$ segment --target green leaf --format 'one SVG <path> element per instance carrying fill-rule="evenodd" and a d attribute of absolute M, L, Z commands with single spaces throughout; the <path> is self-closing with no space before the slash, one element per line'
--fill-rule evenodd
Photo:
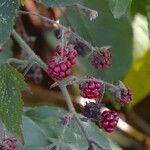
<path fill-rule="evenodd" d="M 50 7 L 58 7 L 72 5 L 80 2 L 84 0 L 41 0 L 39 1 L 46 5 Z"/>
<path fill-rule="evenodd" d="M 12 49 L 11 51 L 12 45 L 12 40 L 9 39 L 4 45 L 3 48 L 4 48 L 3 52 L 0 53 L 0 66 L 5 63 L 6 63 L 7 60 L 12 57 Z"/>
<path fill-rule="evenodd" d="M 20 138 L 21 134 L 21 128 L 20 126 L 22 122 L 22 112 L 23 106 L 21 98 L 21 93 L 20 93 L 26 86 L 23 76 L 16 70 L 12 67 L 6 64 L 0 67 L 0 117 L 2 121 L 10 132 L 15 136 L 18 138 Z"/>
<path fill-rule="evenodd" d="M 147 95 L 149 94 L 150 90 L 150 85 L 149 87 L 150 79 L 150 51 L 148 51 L 143 58 L 140 59 L 136 61 L 133 65 L 126 78 L 125 79 L 125 83 L 129 86 L 133 93 L 133 99 L 130 104 L 129 107 L 132 108 L 138 103 Z"/>
<path fill-rule="evenodd" d="M 25 111 L 25 115 L 29 118 L 43 130 L 45 135 L 51 137 L 49 138 L 56 139 L 53 141 L 58 141 L 58 139 L 60 135 L 62 132 L 63 126 L 60 122 L 60 117 L 61 117 L 67 113 L 67 112 L 60 108 L 54 107 L 43 106 L 41 107 L 30 108 Z M 61 150 L 82 150 L 80 149 L 85 150 L 88 148 L 85 139 L 85 137 L 81 134 L 82 132 L 77 124 L 75 120 L 72 120 L 69 125 L 65 133 L 63 141 L 62 140 Z M 83 124 L 90 138 L 97 142 L 99 144 L 103 147 L 108 150 L 116 150 L 118 148 L 117 150 L 120 150 L 120 149 L 114 142 L 112 145 L 112 142 L 97 126 L 89 121 L 87 122 L 83 122 Z M 96 146 L 95 145 L 95 150 L 98 150 Z"/>
<path fill-rule="evenodd" d="M 119 18 L 127 13 L 128 10 L 131 4 L 132 0 L 109 0 L 109 6 L 111 11 L 115 18 Z"/>
<path fill-rule="evenodd" d="M 28 117 L 24 116 L 23 119 L 23 131 L 24 135 L 25 145 L 19 144 L 17 146 L 17 150 L 45 150 L 46 146 L 50 145 L 50 143 L 49 139 L 43 132 L 40 127 L 36 124 Z"/>
<path fill-rule="evenodd" d="M 86 17 L 81 14 L 77 13 L 72 10 L 68 10 L 65 14 L 65 16 L 62 21 L 62 23 L 71 27 L 73 31 L 94 45 L 99 47 L 104 46 L 110 45 L 113 47 L 109 50 L 112 52 L 113 59 L 111 67 L 105 70 L 100 71 L 93 68 L 90 63 L 90 60 L 86 58 L 81 58 L 79 59 L 79 63 L 82 68 L 82 70 L 86 70 L 86 75 L 92 75 L 98 78 L 102 78 L 103 79 L 111 81 L 109 82 L 120 80 L 125 76 L 129 69 L 132 63 L 133 38 L 133 36 L 131 24 L 128 18 L 126 17 L 122 17 L 121 19 L 117 20 L 113 18 L 111 12 L 109 11 L 108 4 L 106 1 L 100 0 L 94 0 L 90 1 L 86 0 L 84 4 L 91 8 L 98 11 L 99 15 L 96 20 L 92 21 L 92 22 L 87 19 Z"/>
<path fill-rule="evenodd" d="M 14 20 L 16 15 L 16 12 L 19 7 L 19 1 L 17 0 L 0 0 L 0 45 L 2 45 L 6 42 L 10 35 L 14 24 Z"/>

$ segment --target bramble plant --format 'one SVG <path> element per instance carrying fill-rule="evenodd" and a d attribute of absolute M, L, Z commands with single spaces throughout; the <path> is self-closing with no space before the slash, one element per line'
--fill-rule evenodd
<path fill-rule="evenodd" d="M 99 71 L 103 71 L 110 68 L 113 62 L 112 58 L 111 46 L 106 46 L 100 47 L 94 46 L 89 42 L 84 39 L 68 27 L 66 27 L 57 21 L 33 11 L 25 11 L 25 4 L 27 0 L 7 0 L 0 0 L 0 55 L 6 52 L 12 39 L 14 43 L 17 42 L 21 49 L 21 57 L 17 58 L 13 57 L 6 58 L 0 65 L 0 116 L 2 123 L 3 132 L 5 132 L 5 136 L 0 138 L 0 149 L 5 150 L 16 150 L 16 140 L 18 141 L 17 150 L 28 149 L 36 150 L 40 149 L 72 150 L 74 149 L 78 150 L 93 150 L 100 149 L 104 150 L 121 149 L 115 144 L 111 146 L 109 138 L 103 134 L 103 131 L 112 132 L 117 126 L 119 118 L 117 112 L 112 110 L 102 111 L 104 94 L 109 91 L 113 95 L 115 100 L 122 106 L 126 105 L 131 101 L 132 97 L 131 90 L 120 81 L 116 84 L 112 84 L 106 81 L 97 78 L 92 74 L 81 77 L 73 75 L 72 67 L 78 63 L 78 58 L 82 56 L 87 58 L 93 67 Z M 63 95 L 68 108 L 68 113 L 60 108 L 44 106 L 46 107 L 25 108 L 23 113 L 23 103 L 21 97 L 21 92 L 27 89 L 27 85 L 25 82 L 24 77 L 29 71 L 33 65 L 36 65 L 46 72 L 49 78 L 53 79 L 54 83 L 50 88 L 58 87 Z M 52 56 L 48 56 L 49 58 L 48 62 L 46 62 L 35 53 L 30 46 L 31 42 L 24 29 L 18 29 L 17 23 L 23 16 L 37 17 L 48 26 L 57 29 L 56 35 L 57 41 L 55 48 L 53 48 Z M 90 20 L 93 25 L 95 20 L 98 16 L 98 12 L 84 6 L 79 3 L 79 0 L 40 0 L 42 1 L 35 0 L 33 2 L 44 7 L 65 7 L 73 9 L 77 13 L 81 13 Z M 87 102 L 83 108 L 83 116 L 78 114 L 75 109 L 67 88 L 68 85 L 79 85 L 80 97 L 87 98 L 91 101 Z M 94 138 L 94 134 L 98 134 L 98 136 Z M 114 14 L 115 17 L 121 17 L 117 15 Z M 95 102 L 90 100 L 95 98 Z M 20 145 L 20 142 L 25 145 Z M 87 52 L 83 52 L 87 49 Z M 43 140 L 38 140 L 38 138 Z"/>

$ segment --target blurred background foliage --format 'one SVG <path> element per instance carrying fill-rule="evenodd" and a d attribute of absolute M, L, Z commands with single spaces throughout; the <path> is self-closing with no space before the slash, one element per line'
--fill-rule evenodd
<path fill-rule="evenodd" d="M 37 12 L 52 19 L 61 21 L 59 22 L 67 27 L 68 27 L 93 45 L 99 47 L 111 45 L 110 51 L 112 51 L 113 59 L 112 65 L 108 70 L 98 71 L 91 66 L 89 60 L 86 56 L 86 51 L 90 51 L 87 47 L 83 48 L 77 64 L 74 68 L 74 73 L 79 76 L 92 75 L 98 78 L 114 83 L 120 80 L 124 81 L 127 86 L 133 91 L 133 99 L 130 105 L 123 109 L 111 100 L 113 98 L 108 94 L 104 99 L 104 103 L 110 108 L 116 109 L 120 114 L 121 118 L 135 129 L 122 131 L 119 130 L 112 134 L 112 137 L 125 149 L 133 149 L 138 150 L 150 149 L 150 142 L 149 138 L 150 134 L 150 119 L 149 115 L 150 97 L 150 43 L 149 39 L 150 33 L 149 26 L 150 28 L 150 14 L 149 10 L 150 4 L 150 0 L 91 0 L 76 0 L 86 6 L 98 11 L 99 15 L 96 20 L 91 21 L 83 14 L 67 6 L 70 5 L 76 1 L 72 0 L 65 0 L 57 1 L 43 0 L 42 3 L 46 4 L 50 7 L 55 7 L 47 9 L 45 6 L 37 4 L 29 0 L 22 0 L 22 9 L 24 10 Z M 23 16 L 21 22 L 17 17 L 15 28 L 22 33 L 22 35 L 31 48 L 46 62 L 53 52 L 53 48 L 60 42 L 56 37 L 56 28 L 52 26 L 50 27 L 45 23 L 36 17 L 30 16 L 31 17 Z M 26 79 L 33 93 L 25 92 L 23 94 L 24 101 L 26 106 L 45 105 L 45 104 L 52 105 L 65 106 L 61 93 L 58 93 L 58 89 L 56 88 L 50 92 L 48 87 L 54 82 L 47 77 L 47 75 L 41 70 L 37 77 L 36 68 L 31 68 L 30 72 L 26 75 Z M 4 46 L 6 50 L 0 54 L 0 64 L 4 63 L 9 58 L 13 56 L 17 58 L 20 57 L 20 53 L 18 45 L 14 44 L 9 40 Z M 77 110 L 80 112 L 81 110 L 76 100 L 78 93 L 77 87 L 70 87 L 69 89 Z M 25 117 L 24 120 L 28 120 L 30 125 L 32 121 Z M 59 6 L 66 6 L 66 8 L 58 7 Z M 10 51 L 12 46 L 13 52 Z M 25 30 L 26 34 L 23 34 Z M 21 28 L 23 25 L 24 29 Z"/>

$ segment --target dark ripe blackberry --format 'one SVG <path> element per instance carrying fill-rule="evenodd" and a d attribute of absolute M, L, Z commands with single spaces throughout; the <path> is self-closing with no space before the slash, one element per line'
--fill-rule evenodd
<path fill-rule="evenodd" d="M 97 120 L 100 114 L 100 106 L 97 104 L 93 102 L 92 102 L 87 103 L 86 101 L 86 105 L 84 107 L 83 111 L 83 115 L 88 118 L 96 119 Z"/>

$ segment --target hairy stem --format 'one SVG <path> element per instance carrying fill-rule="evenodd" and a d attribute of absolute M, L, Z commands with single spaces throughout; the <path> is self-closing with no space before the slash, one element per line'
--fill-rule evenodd
<path fill-rule="evenodd" d="M 64 97 L 68 107 L 71 112 L 73 113 L 77 123 L 78 123 L 79 126 L 82 131 L 82 133 L 83 133 L 88 144 L 89 146 L 91 143 L 91 142 L 102 149 L 103 149 L 99 144 L 94 141 L 94 142 L 90 140 L 86 131 L 82 123 L 82 122 L 79 117 L 77 113 L 76 112 L 71 100 L 70 96 L 66 87 L 67 86 L 59 85 L 60 88 Z"/>
<path fill-rule="evenodd" d="M 70 96 L 66 87 L 66 84 L 64 87 L 64 85 L 60 83 L 59 86 L 60 89 L 64 97 L 69 110 L 69 111 L 73 113 L 77 123 L 78 123 L 79 126 L 82 131 L 83 135 L 84 135 L 86 140 L 87 140 L 88 145 L 92 144 L 89 142 L 91 141 L 88 137 L 88 135 L 82 123 L 82 122 L 79 117 L 76 111 L 75 110 L 75 109 L 71 100 Z M 31 56 L 32 60 L 33 60 L 38 63 L 41 67 L 42 68 L 46 71 L 47 71 L 47 66 L 34 52 L 26 43 L 18 33 L 14 30 L 13 30 L 12 34 L 14 38 L 15 38 L 18 43 L 29 56 Z M 96 144 L 100 146 L 98 147 L 101 147 L 98 143 Z"/>
<path fill-rule="evenodd" d="M 81 37 L 76 34 L 72 31 L 66 27 L 53 20 L 39 14 L 34 12 L 23 11 L 19 10 L 21 11 L 17 11 L 21 14 L 28 15 L 32 15 L 37 16 L 44 20 L 45 21 L 49 22 L 50 24 L 54 24 L 63 29 L 66 31 L 70 32 L 76 39 L 80 40 L 80 43 L 81 41 L 84 45 L 88 46 L 91 51 L 94 51 L 95 49 L 92 45 Z"/>
<path fill-rule="evenodd" d="M 62 141 L 64 138 L 65 133 L 70 121 L 71 121 L 70 118 L 70 113 L 68 117 L 67 115 L 67 120 L 65 124 L 59 139 L 58 143 L 56 147 L 56 150 L 60 150 Z M 72 115 L 72 114 L 71 113 L 71 115 Z"/>
<path fill-rule="evenodd" d="M 78 116 L 72 103 L 71 98 L 66 87 L 67 86 L 59 85 L 60 88 L 64 97 L 69 110 L 74 114 L 75 118 L 83 133 L 87 141 L 89 141 L 88 135 L 87 134 L 83 126 L 81 121 Z"/>

